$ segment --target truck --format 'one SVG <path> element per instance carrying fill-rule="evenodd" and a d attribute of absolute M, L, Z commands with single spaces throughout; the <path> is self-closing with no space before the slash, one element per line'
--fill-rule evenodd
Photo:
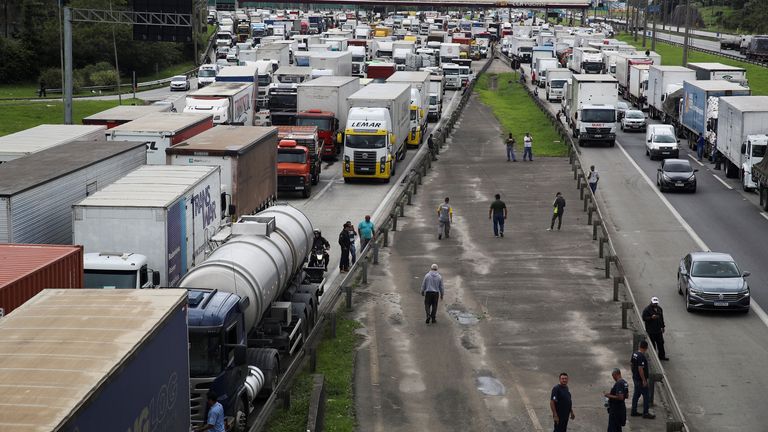
<path fill-rule="evenodd" d="M 629 101 L 630 97 L 629 94 L 630 68 L 635 65 L 647 65 L 649 66 L 653 64 L 653 60 L 643 55 L 620 54 L 620 52 L 618 56 L 613 57 L 616 61 L 616 72 L 614 76 L 618 82 L 620 95 Z"/>
<path fill-rule="evenodd" d="M 768 96 L 731 96 L 729 97 L 721 97 L 718 102 L 718 117 L 725 120 L 717 123 L 716 148 L 723 159 L 726 177 L 741 178 L 742 188 L 746 191 L 752 191 L 758 187 L 752 178 L 753 167 L 765 157 L 767 147 L 764 140 L 768 118 Z"/>
<path fill-rule="evenodd" d="M 273 127 L 237 126 L 218 126 L 166 149 L 166 160 L 168 165 L 197 166 L 216 166 L 220 168 L 222 186 L 221 217 L 233 221 L 244 215 L 254 214 L 275 202 L 277 194 L 276 147 L 278 142 L 277 129 Z"/>
<path fill-rule="evenodd" d="M 340 125 L 346 125 L 349 107 L 347 98 L 360 89 L 360 79 L 353 77 L 345 77 L 327 76 L 318 78 L 308 83 L 299 84 L 297 88 L 298 92 L 298 111 L 296 119 L 296 126 L 317 126 L 319 136 L 322 142 L 322 157 L 327 158 L 334 158 L 341 152 L 341 144 L 337 139 Z"/>
<path fill-rule="evenodd" d="M 244 217 L 219 235 L 220 244 L 204 262 L 189 271 L 178 285 L 187 289 L 190 368 L 189 375 L 192 424 L 202 424 L 206 418 L 206 391 L 216 388 L 226 416 L 234 419 L 236 431 L 247 431 L 248 419 L 257 410 L 253 403 L 258 399 L 268 398 L 275 388 L 280 377 L 281 366 L 300 350 L 318 318 L 318 301 L 322 291 L 323 268 L 311 268 L 306 265 L 313 241 L 313 227 L 309 219 L 297 209 L 287 205 L 277 205 L 252 216 Z"/>
<path fill-rule="evenodd" d="M 717 117 L 716 110 L 711 110 L 710 105 L 717 104 L 718 98 L 724 96 L 749 96 L 751 93 L 750 89 L 733 82 L 718 80 L 694 80 L 683 82 L 682 98 L 679 116 L 679 122 L 682 127 L 680 132 L 691 141 L 695 141 L 700 134 L 706 134 L 710 130 L 717 131 L 717 127 L 713 127 L 712 123 Z M 709 145 L 716 140 L 710 140 Z"/>
<path fill-rule="evenodd" d="M 121 253 L 137 253 L 147 257 L 147 266 L 159 272 L 160 286 L 176 286 L 180 279 L 191 267 L 203 261 L 208 251 L 208 242 L 218 231 L 221 224 L 221 203 L 225 201 L 221 191 L 220 167 L 216 166 L 147 165 L 134 170 L 103 189 L 72 205 L 72 229 L 74 243 L 83 245 L 86 253 L 116 252 Z M 86 273 L 92 268 L 87 256 L 84 266 Z M 122 288 L 119 280 L 113 286 Z"/>
<path fill-rule="evenodd" d="M 425 71 L 416 72 L 404 71 L 398 71 L 387 79 L 387 83 L 406 83 L 411 86 L 410 119 L 410 130 L 407 140 L 407 144 L 414 146 L 420 145 L 423 140 L 427 130 L 427 115 L 429 107 L 429 97 L 430 73 Z"/>
<path fill-rule="evenodd" d="M 282 44 L 269 43 L 260 45 L 257 50 L 257 60 L 269 60 L 278 61 L 279 67 L 290 66 L 290 50 L 289 46 Z"/>
<path fill-rule="evenodd" d="M 440 44 L 440 64 L 449 63 L 460 56 L 459 49 L 460 51 L 460 45 L 457 43 L 444 43 L 446 42 Z"/>
<path fill-rule="evenodd" d="M 186 95 L 184 113 L 197 113 L 213 115 L 213 123 L 217 125 L 253 125 L 253 120 L 257 94 L 253 83 L 240 83 L 216 82 Z"/>
<path fill-rule="evenodd" d="M 8 395 L 4 398 L 3 423 L 18 431 L 21 424 L 27 430 L 96 432 L 104 430 L 107 424 L 110 430 L 130 431 L 141 430 L 190 431 L 190 421 L 188 399 L 189 385 L 188 374 L 189 366 L 187 326 L 187 290 L 124 290 L 46 289 L 0 321 L 0 368 L 4 371 L 3 385 L 24 389 L 24 395 Z M 29 401 L 44 401 L 46 409 L 32 409 Z M 42 376 L 45 384 L 40 386 Z"/>
<path fill-rule="evenodd" d="M 72 244 L 72 205 L 110 184 L 118 178 L 146 163 L 146 148 L 144 144 L 135 142 L 73 141 L 32 154 L 3 164 L 0 170 L 0 243 L 59 244 Z"/>
<path fill-rule="evenodd" d="M 337 76 L 352 76 L 352 52 L 346 51 L 330 51 L 322 53 L 313 53 L 310 57 L 310 67 L 314 70 L 312 71 L 321 70 L 330 71 L 330 75 Z"/>
<path fill-rule="evenodd" d="M 215 82 L 244 83 L 252 83 L 257 96 L 256 99 L 257 107 L 265 103 L 267 90 L 272 80 L 272 72 L 271 61 L 263 60 L 253 62 L 249 61 L 243 65 L 237 66 L 228 66 L 221 69 L 215 78 Z"/>
<path fill-rule="evenodd" d="M 755 61 L 764 62 L 768 59 L 768 35 L 756 35 L 751 37 L 751 39 L 749 42 L 744 54 L 747 59 Z"/>
<path fill-rule="evenodd" d="M 642 110 L 646 110 L 648 106 L 647 95 L 647 86 L 649 74 L 649 69 L 651 65 L 643 64 L 645 65 L 634 65 L 630 66 L 629 74 L 628 97 L 629 102 L 633 104 Z"/>
<path fill-rule="evenodd" d="M 74 141 L 104 141 L 106 128 L 102 125 L 62 125 L 44 124 L 0 137 L 0 164 L 24 157 L 37 152 Z"/>
<path fill-rule="evenodd" d="M 746 71 L 744 68 L 718 63 L 688 63 L 687 67 L 696 72 L 696 80 L 722 80 L 740 83 L 746 83 Z"/>
<path fill-rule="evenodd" d="M 147 147 L 147 164 L 165 165 L 165 150 L 169 147 L 196 135 L 213 127 L 213 118 L 211 114 L 191 113 L 173 113 L 169 112 L 146 116 L 118 126 L 107 131 L 107 141 L 131 141 L 144 143 Z"/>
<path fill-rule="evenodd" d="M 220 69 L 221 69 L 219 65 L 215 64 L 202 64 L 198 69 L 198 89 L 210 84 L 216 81 L 216 76 Z"/>
<path fill-rule="evenodd" d="M 577 139 L 580 146 L 595 142 L 607 142 L 610 147 L 615 146 L 616 128 L 616 105 L 618 101 L 618 83 L 613 76 L 601 74 L 574 74 L 567 85 L 565 99 L 566 99 L 565 110 L 567 120 L 572 130 L 573 137 Z"/>
<path fill-rule="evenodd" d="M 556 58 L 553 50 L 553 46 L 536 46 L 532 49 L 531 60 L 531 65 L 534 69 L 539 58 Z"/>
<path fill-rule="evenodd" d="M 441 75 L 430 75 L 429 90 L 429 102 L 428 121 L 437 121 L 441 118 L 442 114 L 445 86 L 444 77 Z"/>
<path fill-rule="evenodd" d="M 367 69 L 366 65 L 367 53 L 367 48 L 364 46 L 351 45 L 348 49 L 352 56 L 351 75 L 357 77 L 361 78 L 365 78 Z"/>
<path fill-rule="evenodd" d="M 396 64 L 391 62 L 370 61 L 367 65 L 367 78 L 374 79 L 374 82 L 384 83 L 386 79 L 396 72 Z"/>
<path fill-rule="evenodd" d="M 284 140 L 290 140 L 295 141 L 296 145 L 306 148 L 306 152 L 308 156 L 306 163 L 307 171 L 311 185 L 316 185 L 319 183 L 321 170 L 321 155 L 322 147 L 318 132 L 317 126 L 311 125 L 305 126 L 278 126 L 278 147 L 280 142 Z"/>
<path fill-rule="evenodd" d="M 56 245 L 4 244 L 0 244 L 0 260 L 3 264 L 3 271 L 0 275 L 0 317 L 6 315 L 46 288 L 78 289 L 83 287 L 83 246 Z"/>
<path fill-rule="evenodd" d="M 522 64 L 531 62 L 533 48 L 535 45 L 535 39 L 523 36 L 512 36 L 509 52 L 511 58 Z"/>
<path fill-rule="evenodd" d="M 762 161 L 752 166 L 752 180 L 756 187 L 759 197 L 759 205 L 761 209 L 768 211 L 768 158 L 763 157 Z M 768 135 L 762 135 L 760 136 L 750 136 L 750 140 L 757 142 L 758 138 L 760 143 L 764 143 L 768 146 Z"/>
<path fill-rule="evenodd" d="M 290 192 L 301 191 L 303 197 L 308 198 L 311 194 L 314 176 L 312 170 L 313 167 L 312 158 L 308 147 L 297 144 L 297 141 L 290 139 L 281 139 L 278 144 L 277 153 L 278 192 Z"/>
<path fill-rule="evenodd" d="M 574 46 L 571 60 L 568 67 L 576 74 L 601 74 L 604 68 L 603 59 L 601 52 L 593 48 Z"/>
<path fill-rule="evenodd" d="M 83 118 L 82 123 L 84 125 L 98 126 L 101 125 L 106 127 L 106 129 L 111 129 L 115 127 L 146 116 L 163 112 L 170 112 L 171 105 L 157 105 L 120 105 Z M 103 139 L 104 134 L 97 134 L 99 139 Z"/>
<path fill-rule="evenodd" d="M 546 86 L 548 70 L 555 69 L 559 66 L 557 59 L 553 57 L 538 57 L 533 65 L 532 70 L 532 79 L 534 83 L 539 87 L 543 88 Z"/>
<path fill-rule="evenodd" d="M 545 87 L 546 91 L 546 99 L 549 101 L 559 101 L 563 100 L 565 84 L 570 80 L 572 73 L 569 69 L 563 68 L 553 68 L 547 70 Z"/>
<path fill-rule="evenodd" d="M 448 89 L 458 90 L 462 88 L 463 84 L 461 74 L 461 66 L 455 63 L 444 63 L 441 67 L 443 75 L 445 78 L 445 87 Z"/>
<path fill-rule="evenodd" d="M 681 66 L 672 66 L 650 65 L 649 70 L 647 94 L 646 92 L 649 108 L 649 117 L 653 119 L 660 119 L 664 111 L 664 102 L 669 95 L 676 90 L 682 87 L 684 81 L 691 81 L 696 80 L 696 73 L 691 69 Z"/>
<path fill-rule="evenodd" d="M 386 83 L 382 84 L 372 83 L 362 88 L 347 99 L 350 107 L 344 133 L 342 138 L 344 142 L 342 173 L 346 183 L 355 178 L 383 179 L 388 182 L 396 174 L 396 161 L 404 159 L 410 123 L 410 85 L 403 83 Z"/>

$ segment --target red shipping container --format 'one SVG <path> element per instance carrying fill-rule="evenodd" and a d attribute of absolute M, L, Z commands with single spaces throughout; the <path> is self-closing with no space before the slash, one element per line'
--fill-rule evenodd
<path fill-rule="evenodd" d="M 0 244 L 0 306 L 6 315 L 46 288 L 83 288 L 83 246 L 55 245 Z"/>

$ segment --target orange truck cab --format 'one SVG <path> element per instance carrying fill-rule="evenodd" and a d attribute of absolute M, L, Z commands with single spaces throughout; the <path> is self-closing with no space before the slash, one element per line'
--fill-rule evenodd
<path fill-rule="evenodd" d="M 301 191 L 303 197 L 307 198 L 311 195 L 312 180 L 309 151 L 306 147 L 298 145 L 295 140 L 282 139 L 278 144 L 277 157 L 278 192 L 288 192 Z"/>
<path fill-rule="evenodd" d="M 315 126 L 278 126 L 278 140 L 292 140 L 296 142 L 298 146 L 302 146 L 306 148 L 309 154 L 309 166 L 311 178 L 311 183 L 314 185 L 318 184 L 321 170 L 321 148 L 322 144 L 319 138 L 319 129 Z"/>

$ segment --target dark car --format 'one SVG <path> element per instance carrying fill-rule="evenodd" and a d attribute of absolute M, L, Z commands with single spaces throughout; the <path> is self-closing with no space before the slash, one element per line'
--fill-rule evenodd
<path fill-rule="evenodd" d="M 729 254 L 713 252 L 695 252 L 687 255 L 680 261 L 678 272 L 678 293 L 685 297 L 686 310 L 690 312 L 696 309 L 725 310 L 737 310 L 747 313 L 750 306 L 750 291 L 746 279 L 751 273 L 741 270 Z"/>
<path fill-rule="evenodd" d="M 668 190 L 683 190 L 692 192 L 696 191 L 697 185 L 695 173 L 699 170 L 693 169 L 689 161 L 684 159 L 666 159 L 661 161 L 661 166 L 658 170 L 657 175 L 657 185 L 662 192 Z"/>

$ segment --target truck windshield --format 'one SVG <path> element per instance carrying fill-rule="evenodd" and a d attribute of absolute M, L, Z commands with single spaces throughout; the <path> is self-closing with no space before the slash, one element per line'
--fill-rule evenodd
<path fill-rule="evenodd" d="M 295 110 L 297 105 L 297 99 L 296 94 L 277 94 L 274 93 L 270 94 L 269 103 L 270 109 Z"/>
<path fill-rule="evenodd" d="M 753 38 L 755 49 L 755 51 L 768 51 L 768 38 L 764 37 L 756 37 L 754 38 Z"/>
<path fill-rule="evenodd" d="M 584 122 L 600 123 L 611 122 L 615 122 L 615 109 L 583 109 L 581 116 L 581 121 Z"/>
<path fill-rule="evenodd" d="M 135 289 L 137 285 L 136 281 L 137 271 L 99 270 L 84 270 L 84 286 L 88 288 L 119 289 Z"/>
<path fill-rule="evenodd" d="M 418 120 L 418 108 L 412 108 L 410 111 L 410 119 L 411 121 L 415 121 Z"/>
<path fill-rule="evenodd" d="M 350 148 L 361 149 L 367 149 L 384 148 L 386 145 L 386 135 L 347 135 L 345 145 Z"/>
<path fill-rule="evenodd" d="M 331 118 L 313 117 L 297 117 L 296 122 L 296 126 L 316 126 L 320 130 L 331 130 Z"/>
<path fill-rule="evenodd" d="M 459 69 L 443 69 L 444 76 L 445 75 L 459 75 Z"/>
<path fill-rule="evenodd" d="M 215 70 L 209 69 L 203 69 L 198 72 L 198 77 L 214 77 L 217 75 L 216 74 Z"/>
<path fill-rule="evenodd" d="M 299 149 L 279 149 L 277 156 L 277 163 L 295 163 L 302 164 L 306 163 L 306 151 Z"/>
<path fill-rule="evenodd" d="M 591 73 L 598 73 L 602 71 L 603 65 L 601 62 L 582 62 L 582 67 L 586 72 Z"/>
<path fill-rule="evenodd" d="M 429 104 L 432 105 L 437 105 L 438 102 L 437 95 L 430 95 Z"/>
<path fill-rule="evenodd" d="M 218 375 L 222 369 L 222 363 L 220 353 L 221 337 L 219 332 L 199 329 L 189 328 L 189 350 L 190 372 L 190 377 L 208 377 Z"/>
<path fill-rule="evenodd" d="M 752 157 L 765 157 L 767 146 L 763 145 L 753 145 L 752 150 Z"/>
<path fill-rule="evenodd" d="M 550 87 L 553 88 L 563 88 L 566 82 L 565 80 L 553 80 L 551 81 L 550 82 Z"/>
<path fill-rule="evenodd" d="M 272 80 L 270 75 L 259 75 L 258 78 L 258 84 L 260 87 L 264 86 L 268 86 L 271 84 Z"/>

